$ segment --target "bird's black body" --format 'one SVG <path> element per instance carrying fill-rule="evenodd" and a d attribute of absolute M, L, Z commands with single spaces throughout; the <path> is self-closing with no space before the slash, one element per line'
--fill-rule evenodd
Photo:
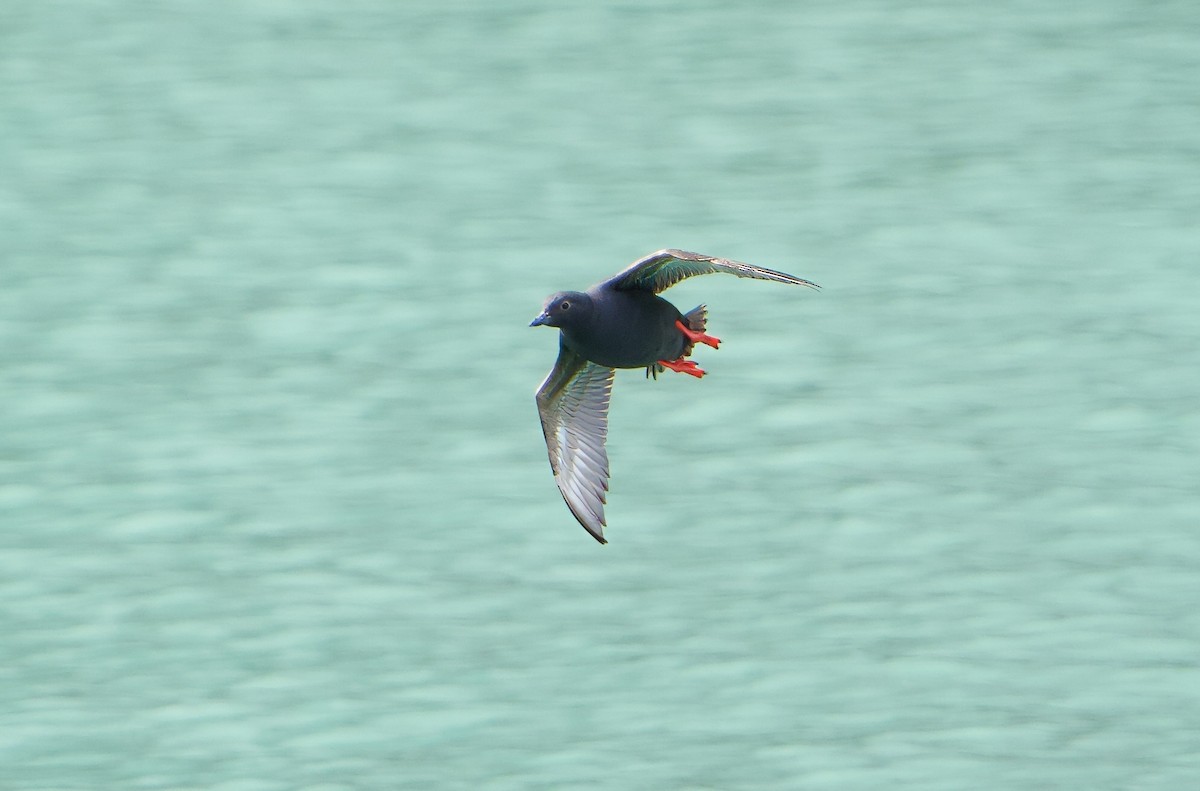
<path fill-rule="evenodd" d="M 622 291 L 600 284 L 587 290 L 592 305 L 587 320 L 578 324 L 567 324 L 562 327 L 563 342 L 587 360 L 603 366 L 615 368 L 637 368 L 650 366 L 659 360 L 673 360 L 682 357 L 687 341 L 674 324 L 683 320 L 683 314 L 670 302 L 650 292 L 638 290 Z"/>
<path fill-rule="evenodd" d="M 537 404 L 555 480 L 568 506 L 584 528 L 603 544 L 604 510 L 609 473 L 605 446 L 608 408 L 615 368 L 646 368 L 649 376 L 670 369 L 698 377 L 705 375 L 692 360 L 685 360 L 697 342 L 717 347 L 719 340 L 705 334 L 706 310 L 702 305 L 685 315 L 657 293 L 687 277 L 722 272 L 744 277 L 815 287 L 808 281 L 784 273 L 728 260 L 667 248 L 640 259 L 625 270 L 583 292 L 565 291 L 554 294 L 531 324 L 560 328 L 560 348 L 557 363 L 537 392 Z"/>

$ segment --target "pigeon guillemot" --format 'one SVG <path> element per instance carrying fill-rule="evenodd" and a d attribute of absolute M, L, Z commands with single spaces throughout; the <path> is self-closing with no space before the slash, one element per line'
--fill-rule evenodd
<path fill-rule="evenodd" d="M 604 510 L 610 472 L 605 447 L 608 409 L 615 368 L 646 368 L 648 378 L 668 369 L 700 378 L 706 373 L 688 358 L 697 342 L 717 348 L 720 340 L 706 334 L 706 307 L 702 304 L 685 315 L 657 294 L 689 276 L 723 272 L 738 276 L 818 288 L 815 283 L 781 272 L 676 249 L 663 249 L 637 260 L 625 270 L 583 292 L 564 291 L 553 294 L 530 326 L 546 325 L 560 329 L 560 349 L 555 365 L 535 395 L 555 481 L 573 515 L 598 542 L 606 544 Z"/>

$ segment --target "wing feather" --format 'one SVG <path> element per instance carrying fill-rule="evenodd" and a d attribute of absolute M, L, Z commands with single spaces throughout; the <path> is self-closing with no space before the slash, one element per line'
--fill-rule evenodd
<path fill-rule="evenodd" d="M 639 289 L 659 293 L 687 278 L 703 274 L 726 273 L 737 276 L 819 288 L 815 283 L 784 273 L 739 262 L 676 249 L 664 249 L 648 255 L 635 262 L 626 269 L 608 280 L 606 284 L 621 290 Z"/>
<path fill-rule="evenodd" d="M 605 525 L 604 509 L 609 478 L 609 467 L 605 447 L 607 415 L 615 370 L 588 361 L 562 344 L 554 367 L 537 391 L 536 399 L 550 462 L 556 482 L 565 502 L 581 525 L 600 543 L 607 543 L 602 533 Z"/>

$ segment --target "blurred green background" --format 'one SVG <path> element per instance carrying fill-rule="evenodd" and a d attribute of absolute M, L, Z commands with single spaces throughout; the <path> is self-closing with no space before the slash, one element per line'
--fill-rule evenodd
<path fill-rule="evenodd" d="M 4 789 L 612 789 L 1181 789 L 1200 777 L 1200 309 L 1200 17 L 1193 2 L 767 2 L 761 3 L 219 2 L 7 2 L 0 9 L 0 781 Z M 823 284 L 821 294 L 721 276 L 691 280 L 666 294 L 683 309 L 707 301 L 722 350 L 697 352 L 709 377 L 617 375 L 610 436 L 609 547 L 598 546 L 572 519 L 552 483 L 531 394 L 554 362 L 554 333 L 526 327 L 549 292 L 590 285 L 664 245 L 780 268 Z"/>

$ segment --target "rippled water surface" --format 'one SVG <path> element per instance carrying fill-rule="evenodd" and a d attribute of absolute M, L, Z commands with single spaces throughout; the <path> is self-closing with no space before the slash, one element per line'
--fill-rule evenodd
<path fill-rule="evenodd" d="M 1200 777 L 1200 302 L 1200 26 L 1192 3 L 612 3 L 360 2 L 14 3 L 0 9 L 0 781 L 3 789 L 613 789 L 1181 789 Z M 598 546 L 573 522 L 551 479 L 531 396 L 556 354 L 553 332 L 526 327 L 548 292 L 583 287 L 666 245 L 782 268 L 823 284 L 821 293 L 718 276 L 690 280 L 666 294 L 684 309 L 706 301 L 723 348 L 696 353 L 710 377 L 618 375 L 612 412 L 609 546 Z"/>

